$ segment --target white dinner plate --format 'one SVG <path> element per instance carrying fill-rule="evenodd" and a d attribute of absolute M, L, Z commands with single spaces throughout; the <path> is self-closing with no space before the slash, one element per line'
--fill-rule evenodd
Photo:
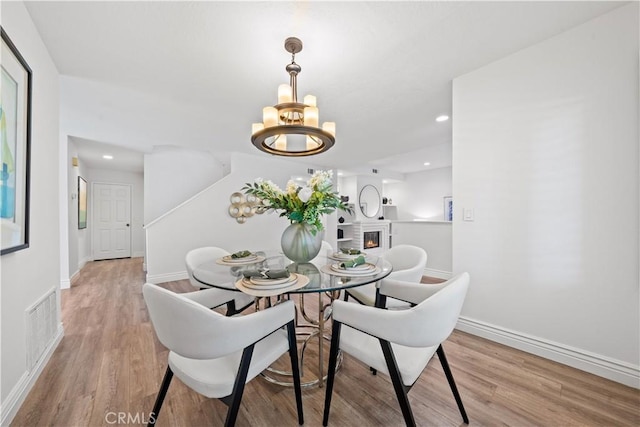
<path fill-rule="evenodd" d="M 297 281 L 278 285 L 273 285 L 275 289 L 266 289 L 266 285 L 254 285 L 244 278 L 239 280 L 235 284 L 236 288 L 247 294 L 259 297 L 265 297 L 279 295 L 299 289 L 307 285 L 311 279 L 305 275 L 292 273 L 292 275 L 297 275 Z"/>
<path fill-rule="evenodd" d="M 230 255 L 224 256 L 222 258 L 223 261 L 232 263 L 235 262 L 240 262 L 253 261 L 257 258 L 257 254 L 251 254 L 249 255 L 244 257 L 238 258 L 234 258 Z"/>
<path fill-rule="evenodd" d="M 337 253 L 333 253 L 330 257 L 337 260 L 350 260 L 356 258 L 360 256 L 365 256 L 366 258 L 366 253 L 362 252 L 358 254 L 347 254 L 340 252 L 335 252 Z"/>
<path fill-rule="evenodd" d="M 295 281 L 295 274 L 290 274 L 289 277 L 274 279 L 263 278 L 253 277 L 249 278 L 249 282 L 254 285 L 261 286 L 273 285 L 277 285 L 281 284 Z"/>
<path fill-rule="evenodd" d="M 335 271 L 342 272 L 346 272 L 352 274 L 371 274 L 371 272 L 375 270 L 376 266 L 370 263 L 366 263 L 358 265 L 354 267 L 344 268 L 340 267 L 339 263 L 331 264 L 331 268 Z"/>
<path fill-rule="evenodd" d="M 223 258 L 216 259 L 216 263 L 221 265 L 232 266 L 236 266 L 253 264 L 261 262 L 265 260 L 265 256 L 257 255 L 254 257 L 248 257 L 242 258 L 232 261 L 227 261 Z"/>
<path fill-rule="evenodd" d="M 375 275 L 380 273 L 382 271 L 381 268 L 377 267 L 370 271 L 369 270 L 359 273 L 353 270 L 340 269 L 336 269 L 332 268 L 332 265 L 327 264 L 321 267 L 322 272 L 332 275 L 344 277 L 365 276 Z"/>

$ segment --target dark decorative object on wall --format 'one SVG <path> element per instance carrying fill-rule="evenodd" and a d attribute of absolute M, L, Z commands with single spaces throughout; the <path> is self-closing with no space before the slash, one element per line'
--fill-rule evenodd
<path fill-rule="evenodd" d="M 340 229 L 338 229 L 337 232 L 337 238 L 340 239 L 344 238 L 344 230 Z"/>
<path fill-rule="evenodd" d="M 388 203 L 388 198 L 386 197 L 382 197 L 382 201 L 383 205 L 389 204 Z"/>
<path fill-rule="evenodd" d="M 1 31 L 1 84 L 2 88 L 0 100 L 0 135 L 1 153 L 0 157 L 2 165 L 0 172 L 0 212 L 2 243 L 0 254 L 3 255 L 29 247 L 29 210 L 30 188 L 30 156 L 32 89 L 32 71 L 2 27 Z"/>
<path fill-rule="evenodd" d="M 339 223 L 343 223 L 345 222 L 345 218 L 343 217 L 339 217 L 338 221 Z"/>

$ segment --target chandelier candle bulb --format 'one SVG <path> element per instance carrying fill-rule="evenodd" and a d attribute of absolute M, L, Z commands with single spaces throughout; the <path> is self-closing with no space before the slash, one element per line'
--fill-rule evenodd
<path fill-rule="evenodd" d="M 305 107 L 304 110 L 304 125 L 307 126 L 314 127 L 318 127 L 319 119 L 319 112 L 317 107 Z"/>
<path fill-rule="evenodd" d="M 313 95 L 306 95 L 303 100 L 303 102 L 306 106 L 313 107 L 317 107 L 317 101 L 315 96 Z"/>
<path fill-rule="evenodd" d="M 274 107 L 264 107 L 263 110 L 263 119 L 264 127 L 267 128 L 275 126 L 278 124 L 278 112 L 276 108 Z"/>
<path fill-rule="evenodd" d="M 264 124 L 262 123 L 253 123 L 252 126 L 252 135 L 264 129 Z"/>
<path fill-rule="evenodd" d="M 278 104 L 287 103 L 291 103 L 293 98 L 292 93 L 292 88 L 290 85 L 286 84 L 281 84 L 278 88 Z"/>
<path fill-rule="evenodd" d="M 324 122 L 322 126 L 322 129 L 330 134 L 334 137 L 335 137 L 336 131 L 336 126 L 335 122 Z"/>

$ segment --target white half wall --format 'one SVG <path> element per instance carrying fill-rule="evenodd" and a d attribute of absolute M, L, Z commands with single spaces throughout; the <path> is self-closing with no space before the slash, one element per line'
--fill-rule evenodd
<path fill-rule="evenodd" d="M 285 190 L 287 181 L 294 175 L 307 176 L 307 168 L 317 168 L 298 159 L 288 161 L 271 156 L 234 154 L 232 158 L 231 173 L 158 219 L 146 225 L 147 259 L 147 281 L 158 283 L 186 278 L 185 255 L 189 250 L 204 246 L 219 246 L 231 252 L 240 250 L 279 249 L 282 232 L 289 225 L 289 221 L 275 213 L 267 213 L 251 217 L 243 224 L 239 224 L 228 213 L 230 195 L 241 190 L 245 183 L 252 182 L 259 177 L 270 180 Z"/>
<path fill-rule="evenodd" d="M 638 3 L 632 3 L 524 50 L 453 80 L 453 194 L 456 210 L 453 228 L 453 272 L 469 271 L 471 284 L 461 318 L 468 330 L 589 371 L 635 387 L 639 387 L 640 332 L 639 281 Z M 462 221 L 462 209 L 473 209 L 475 221 Z"/>
<path fill-rule="evenodd" d="M 450 279 L 452 268 L 452 223 L 443 221 L 391 221 L 391 237 L 393 246 L 404 244 L 414 245 L 423 248 L 427 253 L 427 268 L 424 273 L 429 276 Z"/>
<path fill-rule="evenodd" d="M 22 2 L 1 2 L 0 7 L 1 25 L 33 71 L 30 184 L 29 248 L 1 256 L 0 331 L 1 335 L 0 362 L 0 424 L 8 426 L 39 374 L 39 369 L 27 371 L 27 347 L 26 309 L 54 288 L 56 292 L 58 317 L 52 329 L 61 332 L 59 303 L 60 265 L 60 192 L 59 93 L 58 72 L 25 7 Z M 54 344 L 44 356 L 43 361 L 55 348 Z"/>
<path fill-rule="evenodd" d="M 212 156 L 209 152 L 178 147 L 154 147 L 154 152 L 144 155 L 144 166 L 145 178 L 144 191 L 146 195 L 144 205 L 144 222 L 147 224 L 169 211 L 178 205 L 222 178 L 223 174 L 223 165 Z"/>

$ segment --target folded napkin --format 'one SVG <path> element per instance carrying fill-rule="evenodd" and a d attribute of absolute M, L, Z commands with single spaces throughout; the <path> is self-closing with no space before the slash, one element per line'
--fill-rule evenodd
<path fill-rule="evenodd" d="M 352 248 L 340 248 L 340 251 L 345 254 L 352 255 L 357 255 L 361 253 L 362 252 L 358 249 Z"/>
<path fill-rule="evenodd" d="M 244 258 L 249 256 L 253 254 L 249 251 L 247 250 L 243 250 L 241 251 L 236 252 L 232 254 L 231 253 L 231 258 L 234 259 Z"/>
<path fill-rule="evenodd" d="M 352 260 L 346 261 L 340 263 L 340 268 L 352 268 L 362 264 L 365 264 L 365 257 L 361 255 L 356 258 Z"/>
<path fill-rule="evenodd" d="M 270 279 L 277 279 L 288 278 L 290 275 L 289 271 L 285 269 L 274 269 L 270 270 L 245 270 L 242 275 L 246 278 L 250 278 L 255 277 L 253 278 Z"/>

